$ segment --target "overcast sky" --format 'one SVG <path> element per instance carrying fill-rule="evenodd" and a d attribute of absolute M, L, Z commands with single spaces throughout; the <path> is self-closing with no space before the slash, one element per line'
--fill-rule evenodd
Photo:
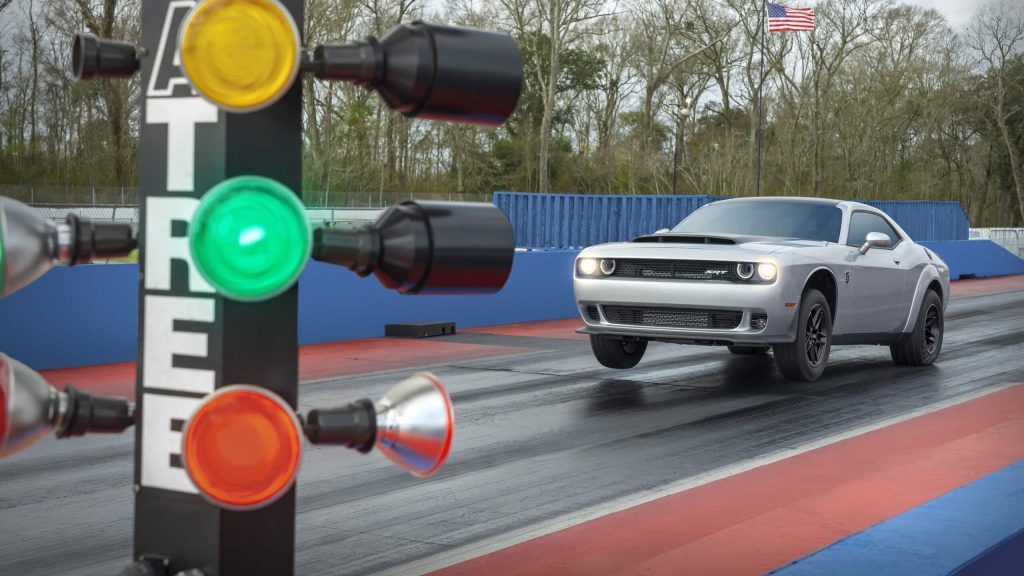
<path fill-rule="evenodd" d="M 966 25 L 979 7 L 985 4 L 989 3 L 994 0 L 900 0 L 905 3 L 913 4 L 928 8 L 934 8 L 945 16 L 951 23 L 954 27 L 961 28 Z"/>

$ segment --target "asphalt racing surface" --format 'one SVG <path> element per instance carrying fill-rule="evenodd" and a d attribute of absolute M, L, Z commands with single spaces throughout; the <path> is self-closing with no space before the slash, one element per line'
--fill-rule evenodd
<path fill-rule="evenodd" d="M 453 336 L 419 341 L 378 340 L 306 349 L 300 400 L 302 410 L 378 396 L 407 375 L 428 368 L 446 384 L 454 402 L 457 426 L 450 459 L 434 478 L 420 481 L 398 470 L 379 454 L 364 456 L 336 447 L 309 447 L 298 480 L 296 574 L 414 574 L 468 558 L 475 548 L 515 543 L 533 531 L 620 500 L 888 420 L 1024 381 L 1024 282 L 1011 281 L 998 293 L 964 289 L 948 306 L 943 350 L 936 366 L 921 368 L 895 366 L 885 347 L 835 347 L 825 377 L 817 383 L 786 383 L 775 371 L 772 357 L 732 356 L 726 349 L 651 344 L 641 365 L 627 372 L 604 369 L 592 357 L 587 340 L 573 332 L 576 320 L 465 331 Z M 132 434 L 114 437 L 95 436 L 59 442 L 47 437 L 35 448 L 0 462 L 0 575 L 115 574 L 130 558 L 133 516 L 131 492 Z M 111 367 L 108 378 L 129 378 L 130 370 Z M 93 387 L 98 391 L 131 386 L 129 381 Z"/>

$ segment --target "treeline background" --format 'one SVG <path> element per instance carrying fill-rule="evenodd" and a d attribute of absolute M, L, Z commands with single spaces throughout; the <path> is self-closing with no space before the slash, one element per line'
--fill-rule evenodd
<path fill-rule="evenodd" d="M 743 196 L 754 194 L 760 47 L 761 1 L 754 0 L 306 0 L 305 45 L 384 35 L 395 23 L 422 20 L 504 30 L 516 36 L 524 56 L 526 81 L 517 111 L 507 125 L 495 130 L 406 119 L 385 109 L 373 94 L 355 87 L 303 77 L 305 100 L 304 198 L 309 205 L 335 204 L 348 193 L 382 198 L 396 194 L 479 194 L 497 190 L 614 194 L 700 194 Z M 772 195 L 807 195 L 854 199 L 960 200 L 975 226 L 1022 226 L 1024 212 L 1024 2 L 997 0 L 981 7 L 967 26 L 955 28 L 937 12 L 889 0 L 820 0 L 813 4 L 819 21 L 816 32 L 768 33 L 765 47 L 763 192 Z M 115 39 L 137 40 L 140 0 L 0 0 L 0 185 L 133 187 L 137 181 L 138 80 L 76 83 L 69 76 L 70 36 L 81 29 Z"/>

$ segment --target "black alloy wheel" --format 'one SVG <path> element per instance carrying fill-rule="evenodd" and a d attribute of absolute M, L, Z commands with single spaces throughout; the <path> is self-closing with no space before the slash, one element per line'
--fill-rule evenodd
<path fill-rule="evenodd" d="M 798 311 L 795 340 L 791 343 L 773 345 L 773 353 L 777 366 L 784 377 L 790 380 L 807 381 L 817 381 L 826 369 L 832 341 L 832 315 L 827 299 L 818 289 L 809 288 L 803 293 Z"/>
<path fill-rule="evenodd" d="M 926 291 L 919 311 L 917 320 L 910 333 L 904 335 L 900 341 L 890 346 L 890 350 L 893 361 L 897 364 L 902 365 L 920 366 L 932 364 L 938 357 L 941 351 L 944 333 L 944 314 L 941 297 L 936 291 L 931 289 Z"/>
<path fill-rule="evenodd" d="M 924 333 L 924 338 L 925 352 L 928 356 L 934 354 L 941 340 L 942 334 L 942 328 L 939 319 L 939 310 L 937 305 L 931 304 L 928 308 L 925 316 Z"/>
<path fill-rule="evenodd" d="M 825 350 L 828 343 L 828 332 L 825 326 L 825 320 L 827 313 L 824 307 L 819 303 L 815 303 L 810 309 L 805 326 L 805 351 L 808 362 L 812 367 L 818 367 L 827 357 Z"/>

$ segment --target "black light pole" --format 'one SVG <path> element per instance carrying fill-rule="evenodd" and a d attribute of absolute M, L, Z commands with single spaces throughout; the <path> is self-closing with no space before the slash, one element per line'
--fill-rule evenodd
<path fill-rule="evenodd" d="M 765 22 L 767 7 L 763 1 L 761 9 L 761 54 L 759 70 L 759 78 L 758 97 L 757 114 L 758 114 L 756 135 L 757 139 L 757 158 L 756 175 L 755 196 L 760 196 L 761 188 L 762 154 L 763 132 L 762 124 L 763 112 L 763 93 L 765 48 Z"/>

